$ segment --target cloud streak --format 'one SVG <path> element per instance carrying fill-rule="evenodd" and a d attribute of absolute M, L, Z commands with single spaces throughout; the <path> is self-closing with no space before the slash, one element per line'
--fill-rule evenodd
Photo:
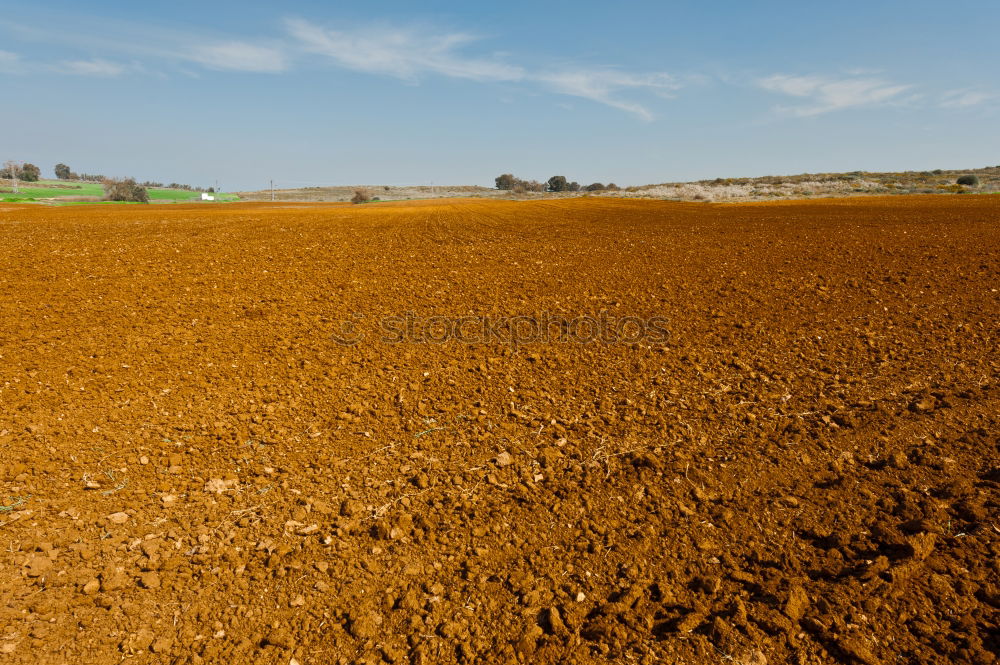
<path fill-rule="evenodd" d="M 831 78 L 819 76 L 794 76 L 777 74 L 757 81 L 757 86 L 764 90 L 806 100 L 805 104 L 778 107 L 779 111 L 802 117 L 813 116 L 848 109 L 875 106 L 897 101 L 903 93 L 909 91 L 913 86 L 894 84 L 879 78 L 863 76 L 855 76 L 843 78 Z"/>
<path fill-rule="evenodd" d="M 13 74 L 21 72 L 21 58 L 18 54 L 0 49 L 0 73 L 4 73 Z"/>
<path fill-rule="evenodd" d="M 1000 94 L 973 89 L 960 89 L 945 92 L 942 96 L 940 103 L 940 107 L 951 109 L 960 109 L 973 107 L 996 100 L 1000 100 Z"/>
<path fill-rule="evenodd" d="M 664 73 L 637 74 L 610 68 L 592 70 L 570 69 L 547 71 L 534 71 L 493 58 L 485 58 L 467 54 L 466 49 L 480 40 L 476 36 L 459 32 L 439 32 L 409 28 L 376 27 L 357 30 L 331 30 L 300 19 L 287 19 L 286 24 L 287 31 L 303 51 L 328 58 L 337 66 L 349 70 L 392 77 L 415 84 L 428 75 L 485 82 L 528 83 L 558 94 L 582 98 L 634 114 L 645 120 L 653 119 L 653 113 L 641 104 L 621 98 L 619 93 L 626 90 L 641 91 L 664 97 L 681 87 L 674 78 Z"/>
<path fill-rule="evenodd" d="M 535 75 L 535 79 L 539 81 L 556 93 L 583 98 L 634 114 L 644 120 L 649 121 L 653 119 L 653 114 L 643 105 L 622 99 L 616 94 L 623 90 L 643 90 L 664 97 L 669 97 L 682 86 L 672 77 L 666 73 L 638 74 L 609 69 L 594 71 L 566 71 Z"/>
<path fill-rule="evenodd" d="M 522 68 L 496 61 L 464 55 L 459 49 L 477 40 L 473 36 L 462 33 L 431 34 L 403 28 L 373 28 L 351 32 L 325 29 L 299 19 L 289 19 L 286 23 L 289 33 L 306 52 L 325 56 L 341 67 L 355 71 L 390 76 L 414 83 L 427 74 L 480 81 L 518 81 L 526 76 Z"/>
<path fill-rule="evenodd" d="M 0 28 L 13 32 L 25 40 L 68 46 L 94 53 L 114 54 L 136 59 L 199 65 L 207 69 L 222 71 L 239 71 L 259 73 L 276 73 L 286 71 L 291 66 L 287 46 L 282 40 L 254 41 L 230 38 L 216 33 L 198 33 L 160 28 L 127 21 L 115 21 L 106 26 L 84 21 L 72 30 L 51 26 L 41 29 L 35 26 L 18 24 L 0 19 Z M 71 64 L 103 61 L 99 58 L 94 60 L 69 60 L 53 65 L 42 65 L 52 71 L 63 71 L 76 68 L 86 75 L 88 66 Z M 142 69 L 133 65 L 122 70 Z M 101 67 L 88 68 L 100 72 Z"/>
<path fill-rule="evenodd" d="M 279 73 L 289 69 L 289 60 L 283 48 L 274 46 L 261 46 L 241 41 L 228 41 L 220 43 L 196 47 L 182 58 L 200 64 L 210 69 L 262 73 Z"/>
<path fill-rule="evenodd" d="M 59 72 L 71 75 L 110 78 L 116 77 L 124 73 L 128 68 L 124 65 L 98 58 L 89 60 L 70 60 L 61 62 L 54 67 Z"/>

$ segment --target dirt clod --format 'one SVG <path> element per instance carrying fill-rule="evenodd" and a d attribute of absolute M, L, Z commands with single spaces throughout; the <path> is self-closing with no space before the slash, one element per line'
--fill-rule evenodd
<path fill-rule="evenodd" d="M 374 612 L 353 612 L 349 615 L 348 622 L 348 629 L 353 636 L 359 639 L 370 639 L 376 637 L 379 633 L 384 619 L 380 613 Z"/>
<path fill-rule="evenodd" d="M 34 554 L 29 557 L 25 563 L 25 571 L 29 577 L 39 577 L 45 574 L 52 568 L 52 563 L 51 559 L 43 554 Z"/>
<path fill-rule="evenodd" d="M 292 649 L 294 646 L 294 641 L 289 630 L 286 628 L 281 627 L 271 629 L 267 634 L 263 641 L 264 645 L 272 646 L 282 649 Z"/>

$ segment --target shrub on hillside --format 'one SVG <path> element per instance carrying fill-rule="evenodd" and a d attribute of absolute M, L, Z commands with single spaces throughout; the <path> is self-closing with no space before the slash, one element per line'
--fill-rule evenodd
<path fill-rule="evenodd" d="M 63 163 L 58 163 L 54 168 L 54 172 L 57 179 L 63 180 L 67 180 L 71 179 L 72 172 L 69 166 Z"/>
<path fill-rule="evenodd" d="M 571 183 L 565 183 L 565 178 L 558 176 L 553 178 L 562 178 L 563 187 L 567 189 L 555 190 L 551 190 L 552 178 L 546 183 L 541 183 L 534 180 L 525 180 L 518 178 L 513 175 L 509 174 L 503 174 L 495 179 L 496 188 L 502 191 L 510 191 L 518 194 L 528 192 L 561 191 L 566 191 Z"/>
<path fill-rule="evenodd" d="M 351 200 L 352 203 L 357 204 L 365 203 L 371 201 L 371 197 L 367 189 L 360 188 L 355 190 Z"/>
<path fill-rule="evenodd" d="M 542 192 L 546 191 L 546 184 L 534 180 L 528 181 L 526 180 L 516 179 L 512 190 L 516 193 L 535 192 Z"/>
<path fill-rule="evenodd" d="M 606 191 L 620 191 L 620 187 L 614 183 L 610 183 L 605 187 Z"/>
<path fill-rule="evenodd" d="M 578 192 L 582 189 L 579 183 L 574 181 L 567 184 L 566 191 L 574 192 Z"/>
<path fill-rule="evenodd" d="M 955 184 L 973 187 L 979 186 L 980 182 L 978 176 L 974 175 L 963 175 L 958 177 Z"/>
<path fill-rule="evenodd" d="M 112 178 L 108 178 L 103 181 L 104 192 L 105 194 L 104 199 L 108 201 L 115 201 L 148 203 L 149 199 L 148 192 L 146 188 L 139 184 L 132 178 L 116 179 Z"/>
<path fill-rule="evenodd" d="M 584 188 L 586 191 L 600 191 L 605 189 L 605 187 L 602 183 L 596 182 L 588 185 Z"/>

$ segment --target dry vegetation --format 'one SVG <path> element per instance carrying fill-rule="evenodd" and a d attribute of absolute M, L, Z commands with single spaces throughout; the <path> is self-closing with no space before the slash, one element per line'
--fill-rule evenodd
<path fill-rule="evenodd" d="M 802 198 L 868 195 L 966 193 L 980 192 L 987 193 L 1000 191 L 1000 166 L 979 169 L 895 172 L 863 172 L 810 174 L 705 180 L 688 183 L 668 183 L 630 188 L 616 195 L 628 197 L 643 197 L 680 200 L 735 201 L 763 200 L 779 198 Z M 968 176 L 976 176 L 979 184 L 971 185 L 958 184 L 958 180 L 963 180 Z"/>
<path fill-rule="evenodd" d="M 464 197 L 520 199 L 557 198 L 588 196 L 665 199 L 687 201 L 727 202 L 874 195 L 983 193 L 1000 192 L 1000 166 L 977 169 L 894 172 L 889 173 L 863 172 L 807 174 L 750 178 L 732 178 L 637 186 L 611 191 L 596 188 L 592 190 L 545 192 L 542 182 L 528 188 L 520 181 L 507 190 L 474 186 L 414 186 L 410 187 L 370 186 L 317 187 L 275 190 L 274 199 L 280 201 L 349 202 L 357 189 L 366 189 L 384 201 L 431 198 Z M 239 193 L 242 201 L 271 201 L 271 190 Z M 971 186 L 956 184 L 962 176 L 976 176 L 980 184 Z"/>
<path fill-rule="evenodd" d="M 106 201 L 124 202 L 149 203 L 149 197 L 148 190 L 131 178 L 124 178 L 120 179 L 112 178 L 108 178 L 103 181 L 103 185 Z"/>
<path fill-rule="evenodd" d="M 474 186 L 410 186 L 402 187 L 377 185 L 352 185 L 348 186 L 314 187 L 274 190 L 274 200 L 289 202 L 350 202 L 357 191 L 362 190 L 383 201 L 473 196 L 477 197 L 490 196 L 501 197 L 508 193 L 489 188 Z M 237 193 L 242 201 L 270 201 L 272 197 L 271 189 Z"/>

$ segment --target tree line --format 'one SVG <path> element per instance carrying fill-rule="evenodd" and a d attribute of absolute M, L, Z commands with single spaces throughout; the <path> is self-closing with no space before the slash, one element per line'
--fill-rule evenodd
<path fill-rule="evenodd" d="M 14 179 L 26 182 L 37 182 L 41 174 L 39 167 L 30 163 L 22 163 L 10 160 L 5 162 L 2 169 L 0 169 L 0 178 L 7 179 Z"/>
<path fill-rule="evenodd" d="M 149 202 L 148 188 L 165 188 L 214 193 L 214 187 L 203 188 L 175 182 L 168 185 L 154 181 L 137 182 L 134 178 L 110 178 L 100 174 L 76 173 L 66 163 L 58 163 L 53 169 L 57 180 L 98 183 L 103 185 L 106 200 L 112 201 Z M 8 159 L 0 170 L 0 179 L 8 179 L 15 183 L 19 181 L 28 183 L 38 182 L 41 177 L 41 169 L 32 163 L 24 163 Z"/>
<path fill-rule="evenodd" d="M 584 186 L 574 181 L 568 181 L 566 177 L 561 175 L 552 176 L 544 183 L 533 180 L 524 180 L 516 177 L 511 173 L 499 175 L 495 180 L 496 188 L 500 190 L 512 191 L 516 193 L 533 192 L 568 192 L 589 191 L 616 191 L 620 189 L 615 183 L 604 184 L 597 182 Z"/>
<path fill-rule="evenodd" d="M 72 180 L 92 182 L 103 182 L 108 179 L 102 175 L 85 174 L 85 173 L 78 174 L 72 171 L 68 165 L 60 163 L 53 168 L 57 179 L 64 180 Z M 147 188 L 164 188 L 213 193 L 214 187 L 205 188 L 174 182 L 167 184 L 156 181 L 148 180 L 140 184 Z"/>

